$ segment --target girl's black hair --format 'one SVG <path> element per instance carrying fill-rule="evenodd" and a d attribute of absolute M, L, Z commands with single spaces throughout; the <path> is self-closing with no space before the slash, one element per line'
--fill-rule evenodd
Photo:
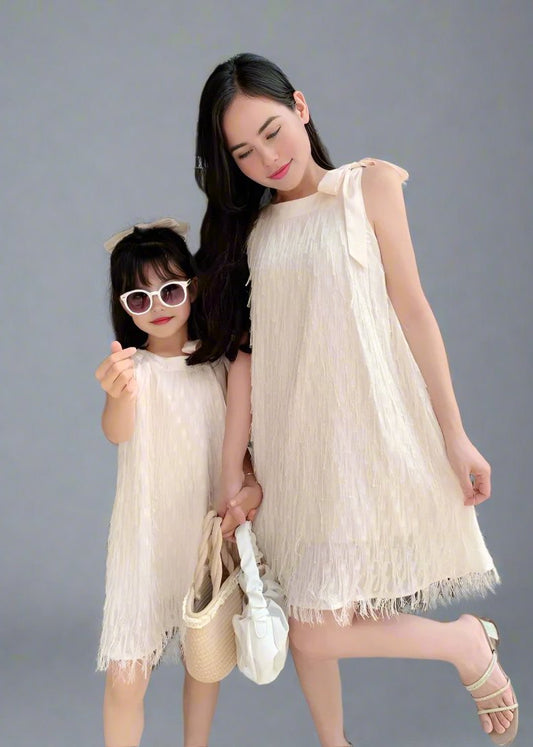
<path fill-rule="evenodd" d="M 148 335 L 135 325 L 131 317 L 124 309 L 120 300 L 120 294 L 147 284 L 146 270 L 152 266 L 163 282 L 174 277 L 192 278 L 197 275 L 194 259 L 190 252 L 184 239 L 174 231 L 168 228 L 143 228 L 135 227 L 132 233 L 123 238 L 112 251 L 110 261 L 110 305 L 111 317 L 116 339 L 120 342 L 123 348 L 131 346 L 142 348 L 146 345 Z M 198 335 L 194 303 L 188 321 L 188 336 L 194 340 Z"/>
<path fill-rule="evenodd" d="M 217 66 L 207 80 L 201 95 L 197 128 L 196 151 L 196 181 L 208 198 L 207 209 L 202 222 L 200 248 L 195 257 L 200 274 L 201 300 L 201 347 L 190 357 L 191 363 L 213 361 L 225 354 L 233 361 L 250 327 L 248 303 L 249 289 L 246 285 L 249 275 L 246 254 L 246 244 L 261 207 L 270 198 L 270 190 L 254 182 L 243 174 L 226 148 L 223 130 L 223 116 L 237 93 L 265 97 L 294 109 L 294 88 L 279 67 L 269 60 L 255 54 L 243 53 L 235 56 Z M 311 119 L 305 126 L 310 140 L 312 158 L 320 166 L 328 170 L 334 168 Z"/>

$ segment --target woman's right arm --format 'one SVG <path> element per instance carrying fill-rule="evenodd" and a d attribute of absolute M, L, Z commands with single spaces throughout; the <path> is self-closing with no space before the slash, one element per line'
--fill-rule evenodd
<path fill-rule="evenodd" d="M 243 462 L 249 443 L 251 420 L 251 355 L 240 350 L 234 362 L 230 365 L 227 384 L 227 405 L 222 457 L 222 474 L 220 498 L 217 508 L 219 515 L 224 515 L 229 501 L 240 491 L 243 484 Z"/>
<path fill-rule="evenodd" d="M 117 444 L 129 440 L 133 432 L 135 421 L 135 407 L 137 391 L 137 385 L 134 375 L 134 364 L 132 358 L 137 349 L 133 347 L 123 349 L 118 341 L 114 341 L 111 345 L 111 353 L 98 367 L 95 374 L 106 394 L 106 401 L 102 417 L 102 430 L 110 442 Z"/>

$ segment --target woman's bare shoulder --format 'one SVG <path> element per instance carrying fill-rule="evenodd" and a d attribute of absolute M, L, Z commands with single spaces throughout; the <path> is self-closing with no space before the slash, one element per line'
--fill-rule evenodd
<path fill-rule="evenodd" d="M 391 202 L 403 201 L 402 186 L 408 179 L 408 172 L 401 167 L 383 160 L 372 158 L 365 158 L 360 161 L 364 166 L 361 184 L 365 205 L 369 220 L 372 224 L 384 207 L 390 206 Z"/>

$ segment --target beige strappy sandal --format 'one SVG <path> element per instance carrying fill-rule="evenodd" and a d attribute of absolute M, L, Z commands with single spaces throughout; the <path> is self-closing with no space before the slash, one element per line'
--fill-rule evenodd
<path fill-rule="evenodd" d="M 499 642 L 499 634 L 496 624 L 491 620 L 478 617 L 492 652 L 492 659 L 485 673 L 475 682 L 470 685 L 465 685 L 466 690 L 472 693 L 486 683 L 498 663 L 498 656 L 497 649 Z M 478 715 L 489 714 L 506 711 L 516 711 L 508 729 L 504 733 L 500 734 L 493 731 L 488 734 L 493 742 L 500 747 L 510 745 L 515 739 L 518 729 L 518 704 L 515 697 L 515 701 L 512 705 L 478 710 Z M 514 696 L 514 692 L 510 680 L 507 676 L 507 681 L 505 685 L 493 693 L 479 697 L 472 696 L 475 703 L 481 703 L 502 694 L 510 686 Z"/>

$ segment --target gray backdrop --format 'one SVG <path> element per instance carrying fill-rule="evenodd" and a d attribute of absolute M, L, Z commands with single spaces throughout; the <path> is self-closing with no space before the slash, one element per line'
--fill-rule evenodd
<path fill-rule="evenodd" d="M 2 2 L 0 24 L 2 107 L 1 167 L 2 177 L 2 474 L 2 685 L 1 744 L 92 747 L 101 743 L 100 711 L 104 677 L 93 672 L 102 608 L 106 533 L 114 492 L 115 452 L 100 432 L 101 393 L 92 373 L 113 339 L 106 312 L 107 257 L 101 244 L 111 233 L 134 222 L 171 214 L 192 222 L 191 245 L 195 249 L 204 202 L 192 178 L 196 108 L 202 84 L 214 65 L 236 51 L 256 51 L 276 60 L 308 97 L 314 118 L 337 164 L 370 155 L 401 163 L 412 175 L 405 194 L 424 287 L 442 328 L 467 432 L 494 467 L 493 499 L 479 510 L 480 523 L 504 581 L 496 596 L 436 612 L 444 620 L 466 609 L 493 616 L 504 629 L 503 657 L 522 699 L 522 744 L 530 744 L 531 651 L 530 600 L 531 437 L 530 232 L 526 230 L 533 164 L 530 145 L 532 4 L 524 0 L 282 2 L 275 0 L 89 2 Z M 437 663 L 359 660 L 343 662 L 347 730 L 361 747 L 435 747 L 490 744 L 479 730 L 473 707 L 451 667 Z M 260 689 L 234 672 L 224 683 L 212 741 L 213 747 L 318 745 L 291 663 L 275 684 Z M 145 744 L 166 747 L 181 744 L 180 669 L 165 666 L 156 672 L 148 695 Z"/>

